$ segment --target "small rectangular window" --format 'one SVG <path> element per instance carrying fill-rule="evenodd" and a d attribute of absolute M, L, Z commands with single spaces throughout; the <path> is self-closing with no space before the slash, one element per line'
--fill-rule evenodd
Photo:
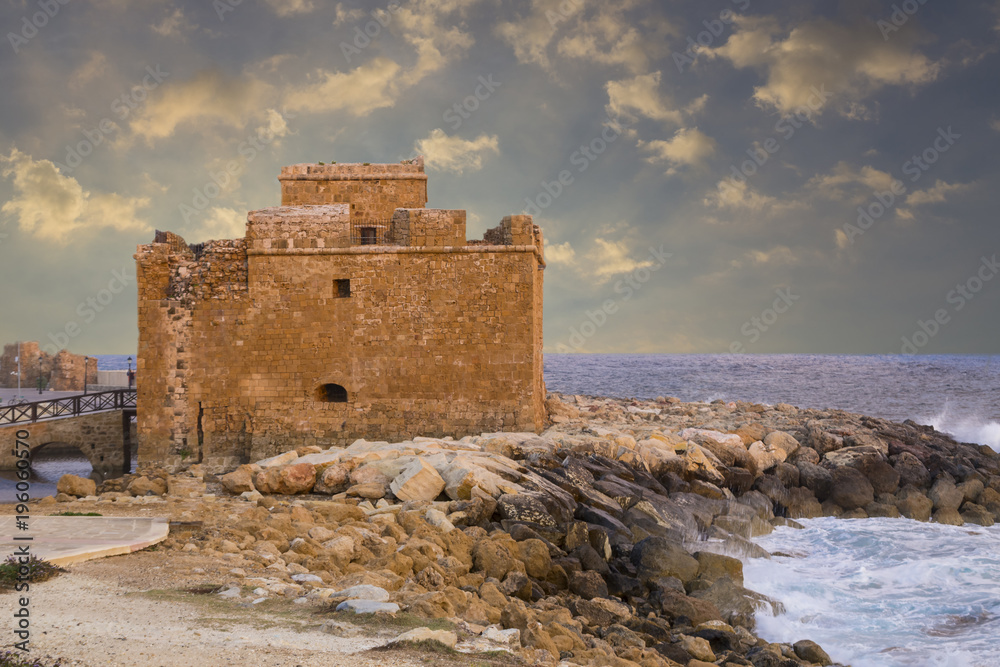
<path fill-rule="evenodd" d="M 347 298 L 351 296 L 350 279 L 337 279 L 334 281 L 335 295 L 338 298 Z"/>
<path fill-rule="evenodd" d="M 359 227 L 360 241 L 360 245 L 376 245 L 378 242 L 378 236 L 376 227 Z"/>

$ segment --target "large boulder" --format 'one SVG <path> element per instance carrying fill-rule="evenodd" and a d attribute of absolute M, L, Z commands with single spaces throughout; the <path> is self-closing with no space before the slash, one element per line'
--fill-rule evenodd
<path fill-rule="evenodd" d="M 630 556 L 631 562 L 635 565 L 639 579 L 646 582 L 652 582 L 671 577 L 675 577 L 685 583 L 695 579 L 698 574 L 700 564 L 691 554 L 678 544 L 661 537 L 650 537 L 641 541 L 634 546 Z"/>
<path fill-rule="evenodd" d="M 896 506 L 899 511 L 904 517 L 915 520 L 925 522 L 930 520 L 933 509 L 933 502 L 916 488 L 912 486 L 908 486 L 900 490 L 896 496 Z"/>
<path fill-rule="evenodd" d="M 314 488 L 315 493 L 332 495 L 346 491 L 351 485 L 349 476 L 350 472 L 346 466 L 342 464 L 336 464 L 325 467 L 322 471 L 317 473 L 317 479 Z"/>
<path fill-rule="evenodd" d="M 404 501 L 427 501 L 434 500 L 445 489 L 445 482 L 435 468 L 426 461 L 418 458 L 411 463 L 406 469 L 391 482 L 390 489 L 397 498 Z"/>
<path fill-rule="evenodd" d="M 225 489 L 233 494 L 241 494 L 245 492 L 256 490 L 253 483 L 253 474 L 258 468 L 255 466 L 246 464 L 240 466 L 235 470 L 221 477 L 220 481 Z"/>
<path fill-rule="evenodd" d="M 850 467 L 860 470 L 865 470 L 877 462 L 886 459 L 879 449 L 869 446 L 859 446 L 857 447 L 847 447 L 825 454 L 822 462 L 823 466 L 832 470 L 843 467 Z"/>
<path fill-rule="evenodd" d="M 758 470 L 762 472 L 770 469 L 776 465 L 785 461 L 787 457 L 785 450 L 780 447 L 773 445 L 767 445 L 762 441 L 758 441 L 753 443 L 749 446 L 748 450 L 756 465 Z"/>
<path fill-rule="evenodd" d="M 876 494 L 893 494 L 898 490 L 900 481 L 900 474 L 886 461 L 880 460 L 871 464 L 866 468 L 863 471 L 871 483 Z"/>
<path fill-rule="evenodd" d="M 836 468 L 833 472 L 833 486 L 831 491 L 830 498 L 835 504 L 848 511 L 862 508 L 874 501 L 874 489 L 868 479 L 857 469 L 845 466 Z"/>
<path fill-rule="evenodd" d="M 943 478 L 938 478 L 933 485 L 928 494 L 928 496 L 934 504 L 934 509 L 958 510 L 964 500 L 964 495 L 962 491 L 957 488 L 953 481 Z"/>
<path fill-rule="evenodd" d="M 818 465 L 804 461 L 800 461 L 797 465 L 799 472 L 800 485 L 807 488 L 812 491 L 818 500 L 822 502 L 828 499 L 833 489 L 833 475 L 829 470 Z"/>
<path fill-rule="evenodd" d="M 925 488 L 930 482 L 930 476 L 929 472 L 922 462 L 913 454 L 909 452 L 902 452 L 895 457 L 894 470 L 899 474 L 900 478 L 899 485 L 904 488 L 907 485 L 911 485 L 917 488 Z"/>
<path fill-rule="evenodd" d="M 61 477 L 57 483 L 57 492 L 76 497 L 96 496 L 96 490 L 97 486 L 95 481 L 87 478 L 83 478 L 72 474 L 66 474 Z"/>
<path fill-rule="evenodd" d="M 797 439 L 787 432 L 781 431 L 772 431 L 764 438 L 763 442 L 765 446 L 771 449 L 780 449 L 785 452 L 785 459 L 793 455 L 801 446 Z"/>
<path fill-rule="evenodd" d="M 140 476 L 131 481 L 127 489 L 132 496 L 146 496 L 150 495 L 161 496 L 167 493 L 167 486 L 166 481 L 158 477 L 152 477 Z"/>

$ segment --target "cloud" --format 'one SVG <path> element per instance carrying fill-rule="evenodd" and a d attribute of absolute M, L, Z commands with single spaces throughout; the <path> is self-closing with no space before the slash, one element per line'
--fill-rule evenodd
<path fill-rule="evenodd" d="M 431 168 L 442 171 L 448 171 L 461 174 L 465 171 L 477 171 L 482 168 L 484 159 L 490 153 L 499 154 L 498 136 L 483 134 L 471 141 L 447 135 L 441 128 L 432 131 L 429 136 L 416 142 L 415 150 L 424 155 L 426 163 Z"/>
<path fill-rule="evenodd" d="M 652 45 L 644 40 L 638 30 L 625 20 L 623 12 L 637 2 L 620 0 L 617 2 L 598 5 L 596 13 L 592 17 L 584 19 L 582 13 L 570 33 L 558 41 L 557 50 L 560 56 L 582 60 L 609 66 L 620 65 L 635 74 L 646 70 Z"/>
<path fill-rule="evenodd" d="M 343 110 L 359 117 L 377 109 L 393 107 L 404 91 L 418 84 L 430 74 L 439 71 L 474 45 L 474 38 L 455 24 L 457 17 L 478 0 L 411 0 L 410 4 L 398 8 L 394 13 L 384 9 L 374 12 L 390 30 L 396 31 L 415 50 L 416 58 L 411 67 L 405 68 L 394 60 L 380 56 L 347 72 L 319 69 L 314 72 L 309 83 L 291 87 L 285 91 L 286 108 L 312 113 L 319 113 Z"/>
<path fill-rule="evenodd" d="M 842 161 L 834 166 L 830 173 L 823 175 L 817 175 L 808 181 L 805 188 L 818 196 L 828 199 L 850 201 L 854 203 L 861 203 L 870 199 L 875 192 L 891 191 L 893 184 L 897 179 L 888 173 L 867 165 L 860 168 L 855 167 L 846 162 Z"/>
<path fill-rule="evenodd" d="M 251 118 L 259 113 L 265 86 L 254 78 L 230 78 L 215 70 L 203 72 L 186 81 L 167 81 L 147 103 L 132 120 L 130 128 L 134 136 L 143 138 L 148 145 L 171 136 L 182 126 L 198 124 L 200 130 L 208 130 L 210 126 L 221 125 L 239 129 L 244 128 Z"/>
<path fill-rule="evenodd" d="M 731 266 L 735 268 L 742 268 L 746 266 L 760 267 L 795 266 L 801 263 L 801 256 L 787 246 L 779 245 L 766 251 L 752 250 L 747 251 L 739 258 L 732 261 Z"/>
<path fill-rule="evenodd" d="M 531 0 L 531 8 L 527 15 L 513 21 L 499 22 L 495 29 L 498 36 L 513 48 L 515 56 L 521 64 L 535 63 L 548 72 L 553 69 L 548 54 L 548 49 L 561 24 L 582 11 L 583 4 L 561 0 Z"/>
<path fill-rule="evenodd" d="M 786 31 L 775 18 L 736 16 L 734 33 L 725 44 L 716 48 L 703 48 L 698 51 L 712 58 L 726 59 L 739 69 L 752 68 L 762 72 L 767 81 L 755 89 L 754 98 L 760 106 L 788 114 L 806 106 L 819 114 L 832 103 L 842 115 L 858 118 L 871 116 L 871 111 L 859 101 L 886 86 L 918 86 L 935 81 L 942 67 L 916 50 L 917 31 L 900 34 L 887 41 L 869 25 L 844 25 L 825 19 L 804 22 Z M 814 91 L 824 87 L 830 91 L 830 99 L 819 100 Z"/>
<path fill-rule="evenodd" d="M 617 81 L 609 81 L 606 85 L 609 101 L 606 109 L 609 116 L 616 118 L 621 117 L 635 120 L 636 114 L 654 120 L 682 123 L 681 112 L 672 108 L 668 101 L 659 91 L 661 72 L 658 71 L 628 79 Z"/>
<path fill-rule="evenodd" d="M 630 273 L 638 269 L 652 267 L 655 263 L 650 259 L 638 262 L 630 256 L 627 244 L 623 241 L 616 242 L 597 237 L 595 241 L 595 248 L 586 255 L 586 267 L 582 267 L 588 275 L 595 277 L 599 283 L 605 282 L 615 276 L 621 274 Z"/>
<path fill-rule="evenodd" d="M 317 8 L 316 0 L 265 0 L 267 5 L 278 15 L 282 17 L 311 12 Z"/>
<path fill-rule="evenodd" d="M 717 189 L 709 193 L 703 200 L 704 206 L 721 209 L 759 211 L 769 208 L 785 208 L 776 198 L 760 194 L 751 189 L 745 181 L 739 181 L 732 179 L 727 179 L 717 183 Z"/>
<path fill-rule="evenodd" d="M 343 3 L 339 2 L 335 8 L 335 17 L 333 23 L 335 27 L 342 25 L 350 21 L 356 21 L 366 16 L 365 10 L 360 8 L 348 9 L 344 8 Z"/>
<path fill-rule="evenodd" d="M 572 266 L 576 264 L 576 253 L 569 242 L 565 242 L 561 244 L 553 244 L 547 242 L 545 248 L 545 257 L 548 264 Z"/>
<path fill-rule="evenodd" d="M 0 171 L 4 178 L 12 178 L 15 194 L 0 208 L 0 212 L 13 217 L 22 231 L 43 239 L 65 245 L 78 238 L 79 234 L 94 233 L 101 229 L 111 228 L 121 231 L 151 231 L 150 225 L 139 216 L 139 211 L 148 207 L 151 202 L 146 198 L 123 197 L 116 194 L 95 194 L 84 190 L 76 179 L 62 175 L 53 163 L 47 160 L 37 160 L 13 147 L 9 156 L 0 156 Z"/>
<path fill-rule="evenodd" d="M 990 121 L 990 127 L 995 131 L 1000 132 L 1000 118 L 995 118 Z"/>
<path fill-rule="evenodd" d="M 906 199 L 906 205 L 911 207 L 930 204 L 943 203 L 947 200 L 949 194 L 954 193 L 961 193 L 969 190 L 973 184 L 963 184 L 959 183 L 951 184 L 945 182 L 941 180 L 937 180 L 933 186 L 925 190 L 920 190 L 912 192 Z"/>
<path fill-rule="evenodd" d="M 705 160 L 715 152 L 716 142 L 696 128 L 682 128 L 675 133 L 674 137 L 669 140 L 658 140 L 647 142 L 639 141 L 639 147 L 652 154 L 646 159 L 651 163 L 667 162 L 670 166 L 666 174 L 673 175 L 682 166 L 702 166 Z"/>
<path fill-rule="evenodd" d="M 220 207 L 213 207 L 207 212 L 203 221 L 199 228 L 193 232 L 188 232 L 185 236 L 189 242 L 198 243 L 211 240 L 241 238 L 245 236 L 247 216 L 246 211 L 240 212 L 232 208 Z"/>
<path fill-rule="evenodd" d="M 285 103 L 289 110 L 316 113 L 343 110 L 359 117 L 377 109 L 393 106 L 400 92 L 401 68 L 397 63 L 386 58 L 378 58 L 347 73 L 322 71 L 316 72 L 313 83 L 286 91 Z"/>
<path fill-rule="evenodd" d="M 106 71 L 108 62 L 106 56 L 100 52 L 95 50 L 89 52 L 87 60 L 85 61 L 72 73 L 70 87 L 79 90 L 91 82 L 103 75 Z"/>
<path fill-rule="evenodd" d="M 151 26 L 153 31 L 162 36 L 167 37 L 184 37 L 186 33 L 190 32 L 196 29 L 195 25 L 189 21 L 180 7 L 177 7 L 173 13 L 167 16 L 160 22 Z"/>

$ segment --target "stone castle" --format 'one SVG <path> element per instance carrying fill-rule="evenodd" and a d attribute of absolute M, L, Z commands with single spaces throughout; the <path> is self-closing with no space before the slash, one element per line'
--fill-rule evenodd
<path fill-rule="evenodd" d="M 139 246 L 136 256 L 139 297 L 138 402 L 138 461 L 173 466 L 196 462 L 215 472 L 305 445 L 347 445 L 357 439 L 396 440 L 418 436 L 460 436 L 487 431 L 538 431 L 543 427 L 545 391 L 542 365 L 543 239 L 529 215 L 508 216 L 480 240 L 466 240 L 466 211 L 427 209 L 427 181 L 422 158 L 397 164 L 300 164 L 281 169 L 282 206 L 249 212 L 245 238 L 189 245 L 176 234 L 157 232 L 154 243 Z"/>

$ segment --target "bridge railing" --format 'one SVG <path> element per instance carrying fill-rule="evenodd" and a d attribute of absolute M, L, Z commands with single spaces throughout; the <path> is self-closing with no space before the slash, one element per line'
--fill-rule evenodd
<path fill-rule="evenodd" d="M 0 426 L 13 424 L 33 422 L 60 417 L 77 416 L 89 413 L 123 409 L 136 409 L 136 389 L 120 389 L 19 404 L 0 406 Z"/>

